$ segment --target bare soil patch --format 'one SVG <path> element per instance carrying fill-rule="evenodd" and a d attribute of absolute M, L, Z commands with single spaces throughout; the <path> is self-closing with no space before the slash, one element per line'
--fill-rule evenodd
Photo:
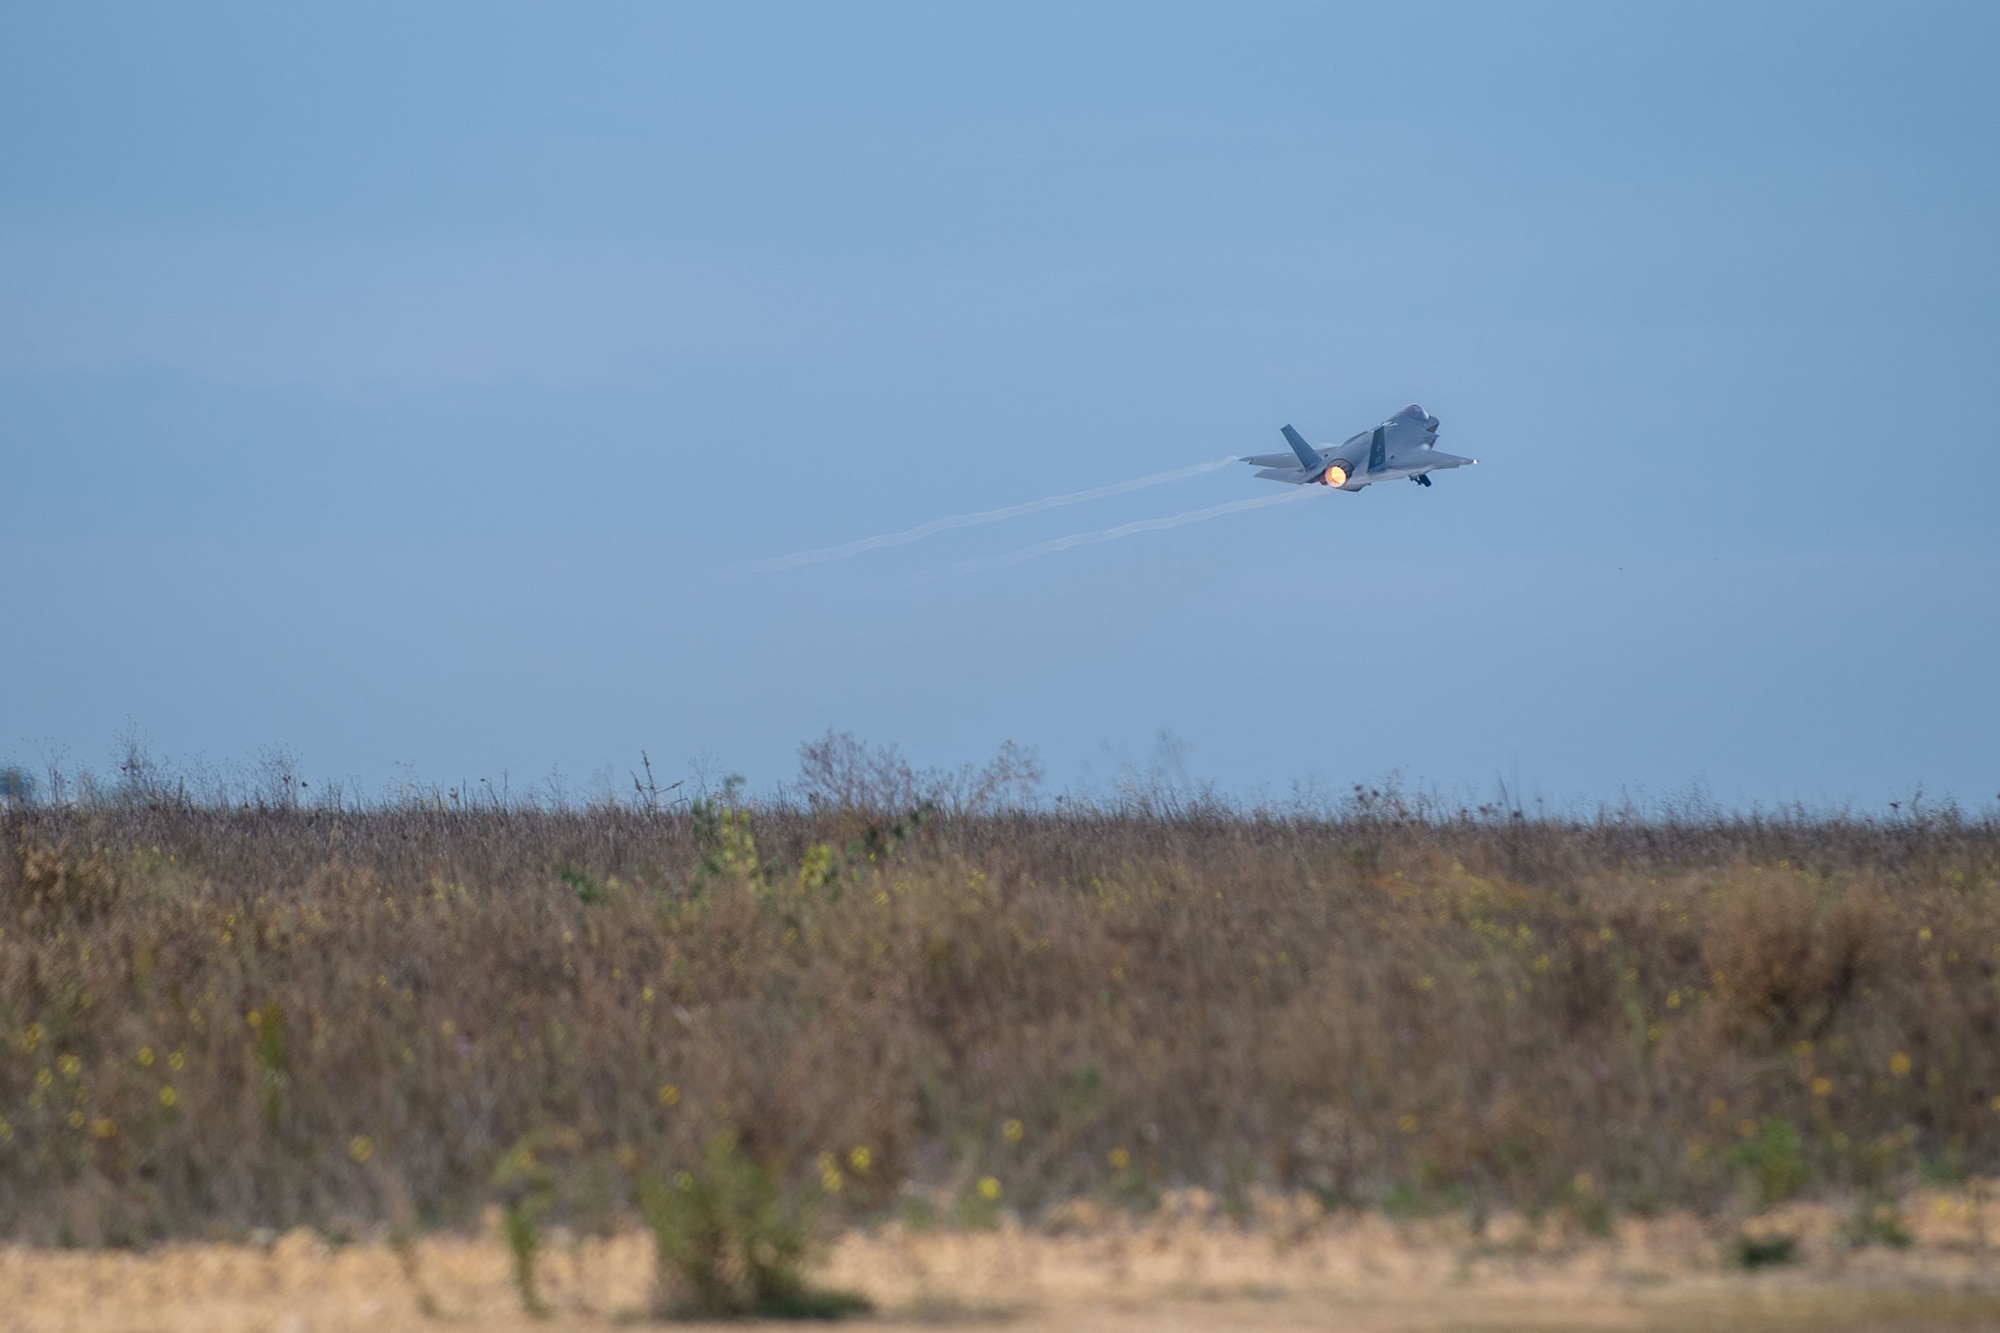
<path fill-rule="evenodd" d="M 1398 1223 L 1378 1214 L 1322 1214 L 1307 1199 L 1264 1196 L 1247 1227 L 1218 1218 L 1197 1191 L 1175 1196 L 1147 1218 L 1099 1213 L 1088 1204 L 1061 1212 L 1053 1234 L 1012 1223 L 977 1232 L 912 1231 L 897 1224 L 841 1235 L 818 1270 L 822 1281 L 868 1293 L 878 1313 L 848 1327 L 896 1329 L 1005 1327 L 1088 1331 L 1201 1329 L 1502 1330 L 1553 1329 L 2000 1329 L 2000 1275 L 1986 1242 L 2000 1218 L 1989 1190 L 1922 1191 L 1901 1201 L 1908 1246 L 1853 1246 L 1848 1208 L 1799 1204 L 1734 1224 L 1682 1214 L 1620 1221 L 1601 1237 L 1556 1220 L 1534 1226 L 1512 1214 L 1492 1220 L 1476 1238 L 1462 1217 Z M 304 1333 L 351 1330 L 612 1328 L 644 1320 L 653 1272 L 650 1237 L 634 1229 L 608 1238 L 552 1237 L 540 1273 L 550 1318 L 531 1320 L 520 1310 L 498 1224 L 475 1236 L 430 1235 L 400 1249 L 382 1238 L 337 1246 L 304 1229 L 261 1243 L 164 1245 L 148 1252 L 66 1252 L 14 1247 L 0 1252 L 0 1329 Z M 1795 1263 L 1748 1273 L 1733 1263 L 1731 1242 L 1740 1233 L 1796 1237 Z"/>

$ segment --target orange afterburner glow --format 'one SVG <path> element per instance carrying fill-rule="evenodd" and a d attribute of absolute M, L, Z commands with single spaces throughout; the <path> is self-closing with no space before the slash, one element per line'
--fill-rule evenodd
<path fill-rule="evenodd" d="M 1328 467 L 1322 479 L 1323 484 L 1332 487 L 1338 487 L 1343 486 L 1348 477 L 1346 470 L 1336 463 Z"/>

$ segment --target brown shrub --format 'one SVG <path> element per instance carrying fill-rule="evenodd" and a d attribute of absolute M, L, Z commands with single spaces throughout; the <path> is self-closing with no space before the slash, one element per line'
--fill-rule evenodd
<path fill-rule="evenodd" d="M 27 930 L 54 929 L 59 923 L 90 920 L 111 909 L 118 897 L 118 881 L 103 847 L 79 845 L 80 840 L 71 836 L 53 840 L 31 831 L 13 843 L 8 875 L 0 882 L 0 912 Z"/>
<path fill-rule="evenodd" d="M 1890 915 L 1879 889 L 1868 878 L 1837 884 L 1783 870 L 1772 872 L 1737 868 L 1713 892 L 1718 902 L 1702 947 L 1716 995 L 1715 1016 L 1731 1040 L 1775 1045 L 1818 1038 L 1832 1026 L 1841 1011 L 1876 974 Z"/>

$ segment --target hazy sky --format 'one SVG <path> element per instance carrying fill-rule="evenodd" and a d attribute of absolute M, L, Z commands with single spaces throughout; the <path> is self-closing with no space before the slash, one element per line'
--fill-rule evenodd
<path fill-rule="evenodd" d="M 1103 790 L 1175 736 L 1187 775 L 1247 796 L 1384 776 L 1489 796 L 1497 776 L 1564 803 L 1705 789 L 1724 802 L 1880 805 L 1919 786 L 1983 808 L 2000 792 L 2000 472 L 1993 437 L 2000 331 L 2000 8 L 1989 4 L 1166 5 L 8 6 L 0 15 L 0 758 L 104 766 L 128 727 L 170 760 L 228 765 L 281 745 L 317 777 L 620 781 L 644 749 L 668 778 L 699 761 L 767 786 L 793 774 L 797 743 L 835 727 L 939 765 L 982 759 L 1009 738 L 1040 751 L 1055 789 Z M 807 563 L 784 557 L 1283 447 L 1280 424 L 1335 442 L 1416 400 L 1443 419 L 1441 447 L 1482 460 L 1437 481 L 1225 510 L 1276 490 L 1238 465 Z"/>

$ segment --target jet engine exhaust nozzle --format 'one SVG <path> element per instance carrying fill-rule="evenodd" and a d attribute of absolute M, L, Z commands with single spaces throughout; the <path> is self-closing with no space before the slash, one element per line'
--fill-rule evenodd
<path fill-rule="evenodd" d="M 1348 473 L 1345 468 L 1338 464 L 1328 465 L 1320 480 L 1323 485 L 1337 488 L 1343 486 L 1348 478 Z"/>

